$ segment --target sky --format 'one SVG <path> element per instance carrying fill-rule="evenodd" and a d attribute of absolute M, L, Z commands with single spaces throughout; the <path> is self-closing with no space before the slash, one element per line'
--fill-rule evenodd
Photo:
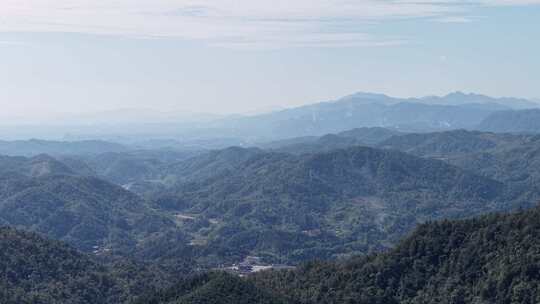
<path fill-rule="evenodd" d="M 260 111 L 330 100 L 359 91 L 377 92 L 402 97 L 446 94 L 457 90 L 497 96 L 540 98 L 540 0 L 224 0 L 1 0 L 0 5 L 0 119 L 6 121 L 54 120 L 61 115 L 137 108 L 160 111 L 227 114 Z"/>

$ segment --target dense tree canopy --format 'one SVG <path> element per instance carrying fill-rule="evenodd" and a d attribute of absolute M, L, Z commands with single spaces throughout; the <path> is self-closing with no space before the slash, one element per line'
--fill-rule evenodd
<path fill-rule="evenodd" d="M 50 304 L 55 303 L 92 304 L 129 303 L 140 295 L 169 284 L 172 279 L 156 268 L 151 269 L 126 260 L 104 264 L 59 242 L 45 239 L 37 234 L 18 231 L 11 228 L 0 228 L 0 303 L 7 304 Z"/>
<path fill-rule="evenodd" d="M 521 206 L 529 206 L 536 202 L 534 195 L 524 198 L 513 193 L 505 184 L 447 164 L 442 161 L 416 157 L 401 152 L 363 147 L 352 147 L 323 153 L 298 155 L 266 152 L 255 149 L 230 148 L 184 162 L 181 167 L 169 168 L 187 174 L 170 191 L 154 200 L 155 206 L 167 213 L 180 214 L 182 229 L 194 239 L 204 259 L 211 255 L 214 261 L 227 260 L 240 260 L 247 255 L 262 256 L 270 262 L 295 263 L 316 258 L 330 259 L 345 255 L 374 252 L 389 248 L 420 223 L 434 219 L 466 217 L 498 210 L 508 210 Z"/>
<path fill-rule="evenodd" d="M 388 304 L 447 303 L 451 304 L 468 303 L 539 303 L 540 296 L 540 208 L 509 215 L 492 215 L 470 220 L 437 222 L 421 225 L 413 234 L 388 253 L 362 257 L 336 263 L 309 263 L 296 271 L 282 272 L 266 272 L 252 278 L 260 288 L 273 290 L 278 294 L 287 296 L 302 303 L 373 303 Z"/>

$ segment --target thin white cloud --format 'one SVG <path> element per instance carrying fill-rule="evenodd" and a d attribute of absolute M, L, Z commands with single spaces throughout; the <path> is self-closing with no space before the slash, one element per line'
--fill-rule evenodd
<path fill-rule="evenodd" d="M 473 22 L 473 19 L 469 17 L 463 16 L 446 16 L 448 17 L 444 17 L 436 19 L 437 22 L 446 23 L 469 23 Z"/>
<path fill-rule="evenodd" d="M 0 46 L 29 46 L 29 44 L 25 42 L 10 40 L 0 40 Z"/>
<path fill-rule="evenodd" d="M 76 32 L 96 34 L 124 35 L 146 37 L 175 37 L 194 40 L 202 40 L 214 45 L 238 47 L 249 47 L 324 46 L 383 46 L 403 43 L 407 39 L 370 35 L 366 25 L 398 19 L 431 17 L 443 22 L 468 22 L 466 15 L 471 6 L 488 6 L 540 4 L 540 0 L 367 0 L 274 0 L 270 1 L 250 0 L 1 0 L 0 5 L 0 31 L 9 32 L 17 31 L 38 32 Z"/>

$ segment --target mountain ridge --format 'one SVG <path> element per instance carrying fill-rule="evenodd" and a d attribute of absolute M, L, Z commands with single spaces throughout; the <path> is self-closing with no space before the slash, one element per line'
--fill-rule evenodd
<path fill-rule="evenodd" d="M 42 155 L 33 158 L 15 157 L 0 157 L 0 224 L 28 231 L 38 232 L 53 239 L 64 241 L 77 249 L 87 253 L 105 256 L 128 256 L 141 261 L 151 259 L 155 262 L 161 261 L 182 271 L 189 269 L 184 262 L 190 258 L 188 241 L 173 219 L 152 209 L 145 200 L 119 186 L 93 176 L 78 175 L 60 162 L 49 156 Z M 173 249 L 169 244 L 173 239 L 176 243 Z M 44 162 L 56 164 L 43 166 Z M 5 164 L 11 164 L 5 171 Z M 150 252 L 151 248 L 159 251 Z"/>
<path fill-rule="evenodd" d="M 511 133 L 540 133 L 540 109 L 530 109 L 528 110 L 504 111 L 494 113 L 488 116 L 483 120 L 479 124 L 476 128 L 485 131 Z"/>
<path fill-rule="evenodd" d="M 232 165 L 221 161 L 207 163 L 208 157 L 204 155 L 202 163 L 198 159 L 190 160 L 182 167 L 188 179 L 179 179 L 177 184 L 154 200 L 155 207 L 168 213 L 189 216 L 190 220 L 183 220 L 183 230 L 202 243 L 200 250 L 222 252 L 233 260 L 242 260 L 245 255 L 261 255 L 274 262 L 297 262 L 316 257 L 329 258 L 343 254 L 364 253 L 389 247 L 420 222 L 448 217 L 465 217 L 486 212 L 529 206 L 534 196 L 520 198 L 501 182 L 480 176 L 438 160 L 420 158 L 400 152 L 363 147 L 352 147 L 323 153 L 299 155 L 232 148 L 246 152 L 247 157 Z M 189 164 L 203 163 L 203 167 Z"/>

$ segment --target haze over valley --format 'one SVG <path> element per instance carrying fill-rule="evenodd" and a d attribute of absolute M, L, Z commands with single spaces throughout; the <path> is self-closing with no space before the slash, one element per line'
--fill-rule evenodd
<path fill-rule="evenodd" d="M 540 1 L 276 1 L 271 4 L 258 1 L 97 1 L 5 1 L 0 4 L 0 83 L 0 304 L 440 304 L 540 304 L 540 92 L 537 83 L 539 76 Z"/>

